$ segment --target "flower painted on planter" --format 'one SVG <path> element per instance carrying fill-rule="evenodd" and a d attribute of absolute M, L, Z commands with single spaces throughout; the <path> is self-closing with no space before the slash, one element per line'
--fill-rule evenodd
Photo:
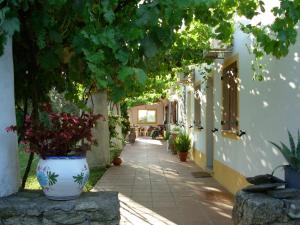
<path fill-rule="evenodd" d="M 84 184 L 83 183 L 84 178 L 84 174 L 82 171 L 81 173 L 75 176 L 73 176 L 74 182 L 79 184 L 80 185 Z"/>
<path fill-rule="evenodd" d="M 50 186 L 54 185 L 57 181 L 57 177 L 60 175 L 53 173 L 55 172 L 47 171 L 48 178 L 49 182 L 49 186 Z"/>
<path fill-rule="evenodd" d="M 38 171 L 37 173 L 37 177 L 39 184 L 43 187 L 47 186 L 48 184 L 48 176 L 42 171 Z"/>
<path fill-rule="evenodd" d="M 74 182 L 80 185 L 78 186 L 81 188 L 83 188 L 83 187 L 86 183 L 89 177 L 89 173 L 87 172 L 88 173 L 81 172 L 81 173 L 75 176 L 73 176 Z"/>

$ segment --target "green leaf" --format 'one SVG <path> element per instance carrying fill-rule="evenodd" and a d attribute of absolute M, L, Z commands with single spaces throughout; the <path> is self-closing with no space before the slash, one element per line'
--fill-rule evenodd
<path fill-rule="evenodd" d="M 286 145 L 281 142 L 280 142 L 282 146 L 279 146 L 279 145 L 275 143 L 270 141 L 270 143 L 276 147 L 282 154 L 286 160 L 287 161 L 290 163 L 292 155 L 290 151 Z"/>
<path fill-rule="evenodd" d="M 296 150 L 295 143 L 291 134 L 289 130 L 288 129 L 288 133 L 290 145 L 291 149 L 290 150 L 293 156 L 294 155 L 296 154 Z"/>
<path fill-rule="evenodd" d="M 116 50 L 118 45 L 116 42 L 115 37 L 115 32 L 113 28 L 108 28 L 104 30 L 99 36 L 101 43 L 106 46 L 114 50 Z"/>
<path fill-rule="evenodd" d="M 119 70 L 118 77 L 121 81 L 126 81 L 128 77 L 130 77 L 135 72 L 133 68 L 129 67 L 123 67 Z"/>
<path fill-rule="evenodd" d="M 126 65 L 128 63 L 129 55 L 128 53 L 122 50 L 119 50 L 115 55 L 116 59 L 120 61 L 122 64 L 122 65 Z"/>
<path fill-rule="evenodd" d="M 16 18 L 12 18 L 10 19 L 6 19 L 3 23 L 1 27 L 2 27 L 2 28 L 5 32 L 6 33 L 10 36 L 12 36 L 15 32 L 19 32 L 20 28 L 20 24 L 18 19 Z"/>
<path fill-rule="evenodd" d="M 145 84 L 146 80 L 147 80 L 147 76 L 145 72 L 144 71 L 144 70 L 137 68 L 134 69 L 134 70 L 136 77 L 137 81 L 141 84 Z"/>
<path fill-rule="evenodd" d="M 291 159 L 293 156 L 290 149 L 284 144 L 285 143 L 280 142 L 282 146 L 282 148 L 280 150 L 281 152 L 289 163 L 290 163 Z"/>
<path fill-rule="evenodd" d="M 297 157 L 300 158 L 300 135 L 299 128 L 297 132 L 298 136 L 298 140 L 297 144 L 296 153 Z"/>
<path fill-rule="evenodd" d="M 111 9 L 109 10 L 104 13 L 104 17 L 105 21 L 106 21 L 110 24 L 112 24 L 115 19 L 115 15 L 113 11 Z"/>
<path fill-rule="evenodd" d="M 104 60 L 104 54 L 102 50 L 99 50 L 99 51 L 92 54 L 88 54 L 87 59 L 90 62 L 94 64 L 98 64 L 102 61 Z"/>
<path fill-rule="evenodd" d="M 151 38 L 147 37 L 143 40 L 142 44 L 144 51 L 145 55 L 150 58 L 155 56 L 158 51 L 158 49 L 155 43 Z"/>

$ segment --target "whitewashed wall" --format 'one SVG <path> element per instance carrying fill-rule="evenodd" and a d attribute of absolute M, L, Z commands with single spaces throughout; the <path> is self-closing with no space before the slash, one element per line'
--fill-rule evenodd
<path fill-rule="evenodd" d="M 262 82 L 252 80 L 251 60 L 254 58 L 248 54 L 245 44 L 250 42 L 249 37 L 241 32 L 237 30 L 234 40 L 234 49 L 233 54 L 239 54 L 239 69 L 241 82 L 240 101 L 240 127 L 248 133 L 239 140 L 234 140 L 222 137 L 220 133 L 215 137 L 215 158 L 226 165 L 238 171 L 245 176 L 250 176 L 270 172 L 278 165 L 286 163 L 284 159 L 280 153 L 270 145 L 269 141 L 277 142 L 282 141 L 288 144 L 287 131 L 288 128 L 294 135 L 300 127 L 300 69 L 300 36 L 295 46 L 291 48 L 288 56 L 282 59 L 278 60 L 271 57 L 266 57 L 267 67 L 270 73 L 266 76 L 266 80 Z M 215 73 L 215 113 L 217 117 L 215 123 L 216 126 L 220 127 L 221 115 L 221 85 L 220 74 Z"/>
<path fill-rule="evenodd" d="M 206 95 L 205 90 L 206 84 L 204 83 L 202 83 L 203 82 L 203 78 L 201 76 L 200 71 L 196 69 L 195 72 L 195 81 L 196 83 L 201 82 L 201 91 L 200 99 L 199 99 L 201 106 L 201 125 L 205 128 L 202 130 L 198 129 L 195 126 L 194 129 L 193 135 L 194 145 L 194 149 L 197 151 L 199 151 L 205 154 L 206 152 L 206 145 L 205 140 L 207 129 L 205 129 L 207 127 L 206 124 L 206 116 L 205 112 L 206 104 Z M 192 102 L 192 107 L 194 107 L 194 99 Z"/>
<path fill-rule="evenodd" d="M 0 59 L 0 197 L 7 196 L 16 192 L 17 192 L 19 185 L 19 169 L 17 143 L 17 139 L 16 134 L 12 133 L 7 133 L 5 128 L 11 125 L 15 125 L 16 123 L 15 107 L 14 88 L 14 73 L 13 68 L 12 45 L 11 40 L 9 40 L 5 48 L 4 55 Z"/>

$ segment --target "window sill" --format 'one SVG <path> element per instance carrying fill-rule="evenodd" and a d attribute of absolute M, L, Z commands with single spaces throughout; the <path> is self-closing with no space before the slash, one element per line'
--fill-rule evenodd
<path fill-rule="evenodd" d="M 236 140 L 240 140 L 240 138 L 236 133 L 236 131 L 228 130 L 222 130 L 221 132 L 223 137 L 232 139 Z"/>

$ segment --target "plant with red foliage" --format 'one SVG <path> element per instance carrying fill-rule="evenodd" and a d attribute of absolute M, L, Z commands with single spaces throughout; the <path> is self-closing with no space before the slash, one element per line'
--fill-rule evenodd
<path fill-rule="evenodd" d="M 100 119 L 104 120 L 103 116 L 99 114 L 95 115 L 91 114 L 83 114 L 81 117 L 67 113 L 53 113 L 49 104 L 44 104 L 42 112 L 44 121 L 40 120 L 35 122 L 30 115 L 26 116 L 23 127 L 11 126 L 5 129 L 9 132 L 24 132 L 21 143 L 25 145 L 25 151 L 30 152 L 34 152 L 44 158 L 48 156 L 56 156 L 85 155 L 86 151 L 91 150 L 91 145 L 96 143 L 92 136 L 92 128 L 95 127 L 97 120 Z"/>

